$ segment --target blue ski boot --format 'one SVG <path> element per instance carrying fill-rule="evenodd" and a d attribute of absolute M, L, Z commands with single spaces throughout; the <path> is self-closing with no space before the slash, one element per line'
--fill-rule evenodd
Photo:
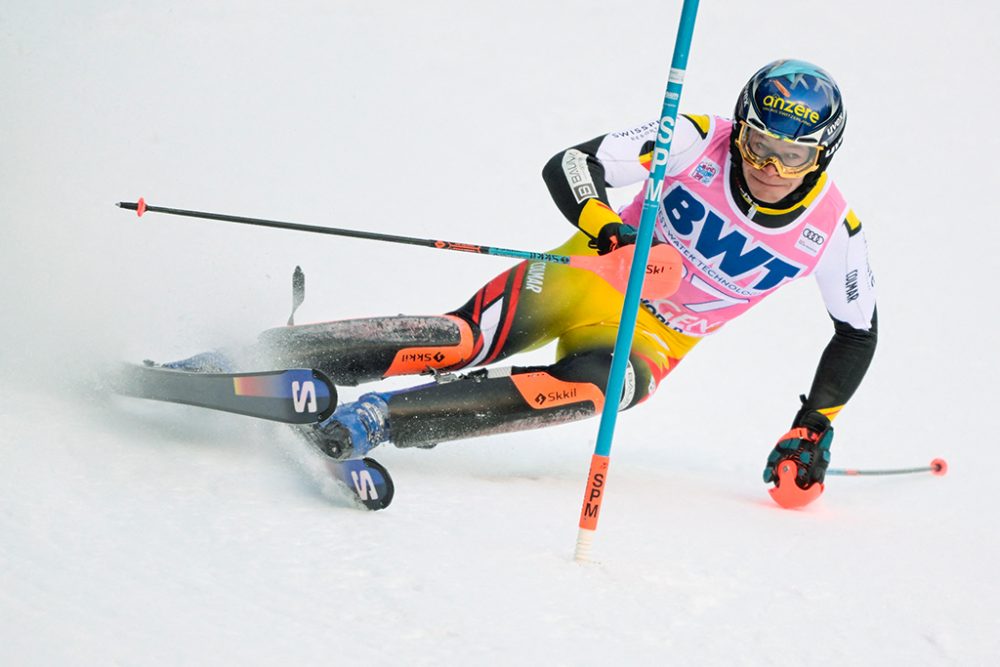
<path fill-rule="evenodd" d="M 303 436 L 331 458 L 339 460 L 362 457 L 379 444 L 389 439 L 388 416 L 388 408 L 385 394 L 367 393 L 354 402 L 341 405 L 325 420 L 314 425 L 299 427 Z"/>

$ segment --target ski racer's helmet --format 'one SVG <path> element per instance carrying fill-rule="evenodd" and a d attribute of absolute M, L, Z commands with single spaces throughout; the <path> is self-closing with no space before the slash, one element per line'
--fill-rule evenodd
<path fill-rule="evenodd" d="M 833 78 L 824 70 L 807 62 L 798 60 L 779 60 L 764 66 L 745 85 L 736 103 L 732 139 L 733 146 L 743 158 L 758 168 L 772 163 L 782 177 L 795 178 L 814 173 L 813 180 L 826 169 L 842 141 L 846 118 L 840 90 Z"/>

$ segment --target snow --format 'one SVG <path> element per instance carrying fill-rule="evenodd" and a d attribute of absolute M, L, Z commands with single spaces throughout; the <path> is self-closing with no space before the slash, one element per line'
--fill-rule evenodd
<path fill-rule="evenodd" d="M 993 253 L 1000 239 L 990 196 L 998 183 L 997 135 L 988 121 L 999 101 L 990 67 L 1000 56 L 991 28 L 1000 22 L 996 3 L 864 2 L 702 3 L 683 97 L 685 111 L 728 113 L 745 78 L 768 60 L 792 55 L 823 64 L 842 83 L 850 115 L 846 143 L 831 169 L 864 222 L 879 286 L 880 348 L 865 384 L 837 422 L 835 467 L 913 466 L 946 457 L 948 477 L 830 478 L 824 498 L 803 512 L 776 509 L 759 478 L 765 458 L 805 391 L 831 327 L 812 283 L 787 288 L 695 350 L 650 402 L 620 417 L 593 565 L 572 561 L 580 505 L 598 422 L 412 450 L 378 451 L 398 484 L 394 505 L 380 514 L 352 510 L 330 487 L 317 460 L 281 427 L 234 416 L 110 397 L 99 378 L 112 360 L 176 357 L 248 339 L 288 318 L 291 270 L 299 263 L 307 273 L 307 296 L 299 321 L 451 310 L 510 262 L 371 242 L 131 214 L 111 205 L 143 196 L 154 204 L 536 250 L 557 246 L 571 231 L 549 200 L 538 174 L 549 155 L 576 142 L 649 119 L 659 112 L 680 2 L 419 2 L 7 3 L 0 14 L 0 194 L 3 331 L 0 348 L 0 660 L 9 665 L 370 664 L 987 665 L 1000 653 L 1000 539 L 992 505 L 999 459 L 989 416 L 997 403 Z M 519 363 L 545 362 L 549 349 L 520 357 Z"/>

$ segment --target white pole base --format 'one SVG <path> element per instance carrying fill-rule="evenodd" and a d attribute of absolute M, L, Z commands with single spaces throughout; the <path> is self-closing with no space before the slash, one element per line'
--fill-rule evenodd
<path fill-rule="evenodd" d="M 576 562 L 584 563 L 589 562 L 593 562 L 591 554 L 594 536 L 596 531 L 583 528 L 580 528 L 578 534 L 576 545 L 574 558 Z"/>

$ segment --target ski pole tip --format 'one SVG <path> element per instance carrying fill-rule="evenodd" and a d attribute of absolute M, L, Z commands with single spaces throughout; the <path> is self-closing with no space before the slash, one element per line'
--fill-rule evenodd
<path fill-rule="evenodd" d="M 942 476 L 946 475 L 948 468 L 947 462 L 941 458 L 935 458 L 930 465 L 932 474 L 936 476 Z"/>
<path fill-rule="evenodd" d="M 139 198 L 138 202 L 117 202 L 115 206 L 128 210 L 135 210 L 140 218 L 146 210 L 147 206 L 143 198 Z"/>

